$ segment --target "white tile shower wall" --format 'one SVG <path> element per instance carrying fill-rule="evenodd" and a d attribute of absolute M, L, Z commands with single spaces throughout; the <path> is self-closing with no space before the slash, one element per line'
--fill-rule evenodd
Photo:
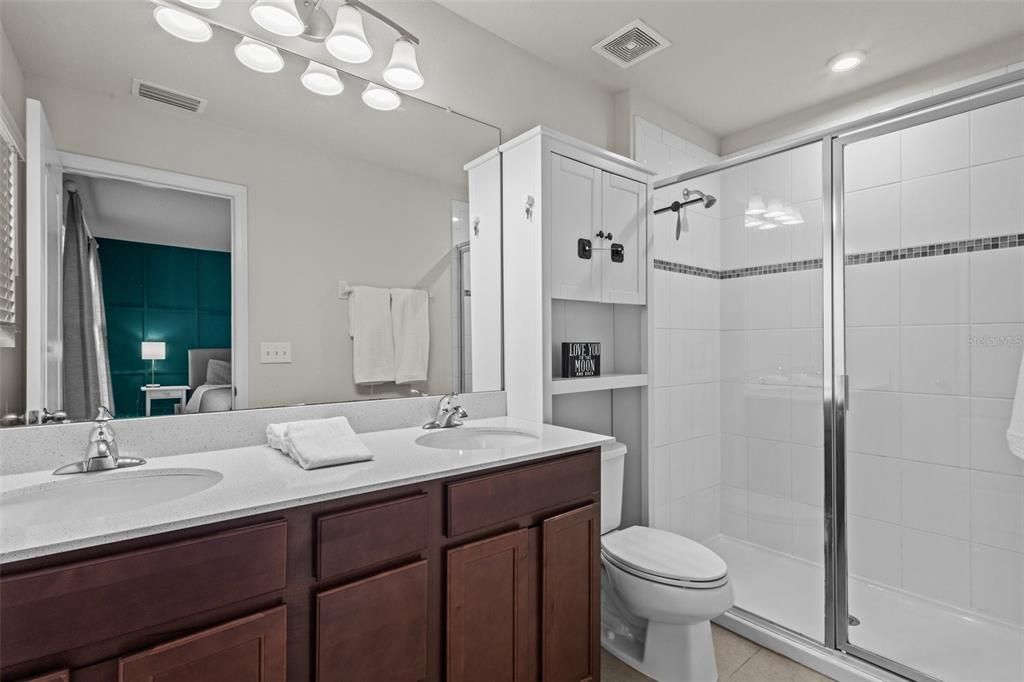
<path fill-rule="evenodd" d="M 702 541 L 719 533 L 721 463 L 719 413 L 719 378 L 720 328 L 719 281 L 712 279 L 656 270 L 654 274 L 655 359 L 653 365 L 655 428 L 655 446 L 652 458 L 654 486 L 651 525 L 670 530 Z M 676 215 L 669 213 L 654 217 L 654 259 L 713 269 L 721 268 L 718 208 L 707 210 L 691 208 L 684 211 L 685 225 L 676 239 Z M 638 117 L 635 125 L 637 160 L 655 170 L 659 177 L 677 174 L 714 162 L 719 157 Z M 655 193 L 656 207 L 680 198 L 681 186 Z M 717 178 L 687 185 L 719 197 Z"/>
<path fill-rule="evenodd" d="M 1005 438 L 1024 340 L 1024 247 L 849 266 L 846 270 L 848 369 L 854 389 L 848 420 L 849 567 L 854 574 L 1006 621 L 1024 624 L 1024 463 L 1010 454 Z M 1024 233 L 1024 100 L 1018 99 L 856 144 L 847 150 L 847 253 L 930 244 L 954 240 Z"/>

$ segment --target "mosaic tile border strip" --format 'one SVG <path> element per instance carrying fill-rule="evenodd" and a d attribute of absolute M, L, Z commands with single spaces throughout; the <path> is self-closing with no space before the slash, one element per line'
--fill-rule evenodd
<path fill-rule="evenodd" d="M 886 262 L 1010 248 L 1024 247 L 1024 233 L 949 242 L 848 255 L 846 259 L 846 265 L 853 265 Z M 715 270 L 658 259 L 654 259 L 654 269 L 720 280 L 818 269 L 822 268 L 822 258 L 725 270 Z"/>

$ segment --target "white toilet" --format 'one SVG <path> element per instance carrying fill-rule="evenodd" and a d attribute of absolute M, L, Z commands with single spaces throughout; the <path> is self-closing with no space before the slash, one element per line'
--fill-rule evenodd
<path fill-rule="evenodd" d="M 620 530 L 625 445 L 615 443 L 603 447 L 601 492 L 602 510 L 602 646 L 621 660 L 658 682 L 714 682 L 718 677 L 709 621 L 733 606 L 733 594 L 724 560 L 702 544 L 671 532 L 640 526 Z"/>

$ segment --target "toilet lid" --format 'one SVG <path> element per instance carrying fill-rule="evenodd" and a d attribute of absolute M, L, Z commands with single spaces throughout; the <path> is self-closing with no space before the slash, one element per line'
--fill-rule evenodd
<path fill-rule="evenodd" d="M 602 537 L 602 547 L 606 554 L 624 566 L 638 572 L 672 580 L 690 582 L 705 582 L 718 581 L 725 577 L 727 572 L 726 563 L 714 552 L 700 543 L 671 532 L 640 526 L 634 526 Z"/>

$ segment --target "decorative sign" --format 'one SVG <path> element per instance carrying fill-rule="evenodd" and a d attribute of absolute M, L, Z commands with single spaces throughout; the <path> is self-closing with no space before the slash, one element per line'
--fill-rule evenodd
<path fill-rule="evenodd" d="M 600 376 L 601 344 L 588 342 L 562 342 L 562 378 L 570 378 Z"/>

